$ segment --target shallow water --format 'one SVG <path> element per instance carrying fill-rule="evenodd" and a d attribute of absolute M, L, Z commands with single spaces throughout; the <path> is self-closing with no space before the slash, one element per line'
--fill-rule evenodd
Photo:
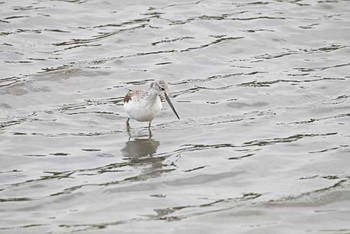
<path fill-rule="evenodd" d="M 350 233 L 350 146 L 349 118 L 350 114 L 350 48 L 350 1 L 284 1 L 280 0 L 262 1 L 105 1 L 83 0 L 69 1 L 0 1 L 0 108 L 0 233 L 233 233 L 299 233 Z M 147 123 L 132 122 L 131 138 L 125 130 L 126 115 L 122 107 L 122 99 L 128 89 L 146 88 L 152 79 L 165 79 L 169 84 L 173 102 L 182 120 L 177 120 L 168 105 L 153 122 L 152 137 L 148 136 Z"/>

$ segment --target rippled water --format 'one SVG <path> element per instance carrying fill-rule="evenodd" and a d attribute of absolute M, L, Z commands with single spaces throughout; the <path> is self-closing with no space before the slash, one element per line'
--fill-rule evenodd
<path fill-rule="evenodd" d="M 350 127 L 350 59 L 350 1 L 338 0 L 201 1 L 124 1 L 68 0 L 64 1 L 26 0 L 0 1 L 0 161 L 0 233 L 234 233 L 339 233 L 350 233 Z M 166 80 L 170 85 L 172 99 L 182 120 L 177 120 L 167 105 L 154 122 L 150 139 L 145 123 L 132 122 L 131 138 L 125 130 L 126 115 L 122 107 L 122 99 L 128 89 L 145 88 L 154 78 Z"/>

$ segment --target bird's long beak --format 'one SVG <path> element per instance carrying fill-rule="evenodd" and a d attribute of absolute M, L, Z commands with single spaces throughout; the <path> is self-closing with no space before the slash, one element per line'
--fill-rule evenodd
<path fill-rule="evenodd" d="M 170 106 L 177 118 L 180 119 L 180 118 L 177 113 L 173 105 L 168 96 L 166 92 L 164 92 L 164 95 L 166 100 Z"/>

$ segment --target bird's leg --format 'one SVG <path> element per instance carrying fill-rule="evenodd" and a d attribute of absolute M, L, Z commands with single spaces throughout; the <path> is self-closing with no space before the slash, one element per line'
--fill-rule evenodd
<path fill-rule="evenodd" d="M 149 134 L 149 140 L 152 136 L 151 127 L 151 121 L 150 121 L 148 126 Z"/>
<path fill-rule="evenodd" d="M 130 125 L 129 122 L 130 118 L 128 118 L 126 122 L 126 126 L 128 133 L 130 129 Z"/>

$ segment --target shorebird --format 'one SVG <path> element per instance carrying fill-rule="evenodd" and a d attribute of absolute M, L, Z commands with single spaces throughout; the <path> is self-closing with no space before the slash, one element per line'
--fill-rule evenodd
<path fill-rule="evenodd" d="M 149 122 L 148 128 L 150 129 L 152 120 L 153 120 L 162 107 L 162 104 L 160 96 L 165 97 L 165 99 L 168 103 L 171 108 L 178 119 L 180 119 L 172 103 L 169 98 L 168 93 L 168 86 L 166 82 L 162 80 L 154 80 L 150 85 L 149 91 L 141 90 L 129 90 L 124 99 L 124 109 L 128 115 L 128 118 L 126 122 L 127 127 L 128 131 L 130 129 L 129 120 L 132 119 L 143 122 Z"/>

